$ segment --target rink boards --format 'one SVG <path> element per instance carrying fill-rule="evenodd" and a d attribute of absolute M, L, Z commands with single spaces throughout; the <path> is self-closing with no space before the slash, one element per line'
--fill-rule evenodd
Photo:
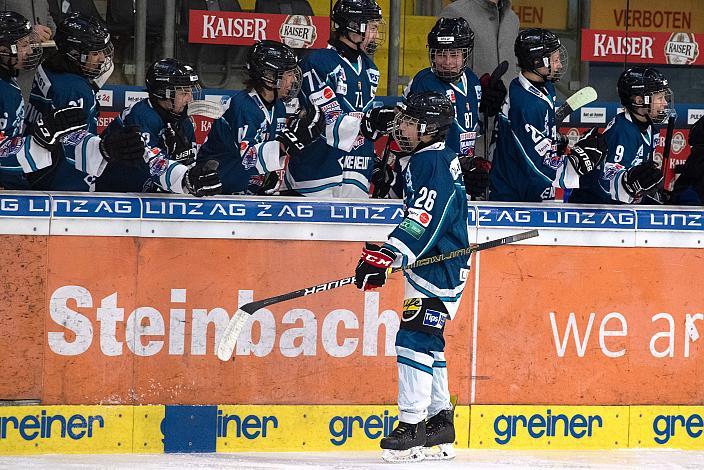
<path fill-rule="evenodd" d="M 321 451 L 378 450 L 380 439 L 392 430 L 397 420 L 395 406 L 368 405 L 350 406 L 261 405 L 257 406 L 235 405 L 95 406 L 24 406 L 0 407 L 0 454 L 79 453 L 147 453 Z M 610 406 L 524 406 L 474 405 L 455 408 L 456 447 L 461 448 L 484 449 L 578 449 L 654 448 L 703 449 L 704 407 Z"/>
<path fill-rule="evenodd" d="M 0 418 L 2 452 L 180 452 L 192 449 L 230 450 L 375 449 L 395 414 L 396 383 L 395 345 L 404 281 L 395 275 L 382 290 L 362 293 L 350 286 L 271 306 L 255 313 L 241 335 L 234 361 L 220 362 L 214 355 L 215 345 L 237 305 L 351 275 L 363 241 L 383 241 L 404 214 L 398 201 L 319 201 L 306 199 L 228 197 L 205 199 L 164 196 L 16 193 L 0 194 L 0 277 L 3 281 L 0 346 L 4 380 L 0 380 L 0 400 L 35 400 L 43 405 L 32 409 L 8 407 Z M 446 353 L 451 394 L 458 396 L 458 445 L 476 448 L 585 448 L 658 447 L 698 448 L 704 427 L 698 406 L 703 402 L 701 336 L 704 307 L 703 275 L 704 210 L 685 208 L 472 203 L 469 218 L 470 242 L 480 242 L 536 228 L 540 237 L 475 255 L 460 309 L 446 329 Z M 209 406 L 214 403 L 248 404 L 244 406 Z"/>

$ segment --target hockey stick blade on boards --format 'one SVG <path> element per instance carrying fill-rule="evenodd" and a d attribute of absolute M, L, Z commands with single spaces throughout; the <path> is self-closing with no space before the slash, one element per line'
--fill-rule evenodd
<path fill-rule="evenodd" d="M 247 303 L 241 306 L 231 318 L 226 329 L 222 335 L 216 351 L 218 358 L 223 361 L 227 361 L 232 357 L 238 337 L 248 318 L 258 310 L 267 306 L 289 300 L 333 289 L 354 283 L 354 276 L 351 276 L 264 299 Z M 465 248 L 442 254 L 420 259 L 408 265 L 390 269 L 391 273 L 435 263 L 480 251 L 524 240 L 538 236 L 538 230 L 531 230 L 502 238 L 481 243 Z"/>
<path fill-rule="evenodd" d="M 590 103 L 594 102 L 597 98 L 597 92 L 593 87 L 588 86 L 579 90 L 569 97 L 564 104 L 557 109 L 556 114 L 556 121 L 558 124 L 563 122 L 565 118 L 571 114 L 574 111 Z"/>

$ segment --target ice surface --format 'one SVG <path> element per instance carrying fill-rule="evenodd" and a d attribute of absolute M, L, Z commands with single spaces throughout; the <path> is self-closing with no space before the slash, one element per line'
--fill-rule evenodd
<path fill-rule="evenodd" d="M 380 452 L 257 453 L 177 454 L 44 455 L 32 456 L 0 457 L 0 469 L 11 469 L 44 468 L 54 470 L 77 469 L 137 469 L 141 470 L 174 469 L 184 470 L 197 469 L 274 469 L 278 470 L 299 469 L 394 469 L 440 470 L 465 468 L 478 469 L 549 469 L 553 468 L 592 469 L 692 469 L 704 468 L 704 451 L 650 450 L 624 449 L 605 451 L 538 451 L 458 450 L 458 457 L 452 461 L 427 461 L 402 464 L 383 463 L 380 459 Z"/>

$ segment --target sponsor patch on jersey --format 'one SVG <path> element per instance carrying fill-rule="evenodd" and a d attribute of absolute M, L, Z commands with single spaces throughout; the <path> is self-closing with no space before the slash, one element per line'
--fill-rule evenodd
<path fill-rule="evenodd" d="M 16 155 L 19 151 L 23 145 L 23 139 L 20 135 L 11 139 L 5 140 L 0 148 L 0 158 L 4 158 Z"/>
<path fill-rule="evenodd" d="M 407 233 L 417 240 L 421 238 L 425 231 L 425 228 L 417 222 L 407 217 L 400 223 L 399 228 Z"/>
<path fill-rule="evenodd" d="M 454 92 L 455 91 L 450 89 L 445 91 L 449 99 L 452 103 L 456 103 L 456 97 Z"/>
<path fill-rule="evenodd" d="M 564 160 L 564 156 L 554 152 L 550 152 L 544 156 L 543 160 L 543 164 L 555 170 L 561 166 Z"/>
<path fill-rule="evenodd" d="M 337 120 L 340 115 L 342 111 L 340 105 L 336 101 L 324 105 L 320 108 L 323 113 L 325 117 L 326 125 L 331 125 Z"/>
<path fill-rule="evenodd" d="M 428 227 L 432 219 L 432 215 L 426 211 L 422 209 L 416 208 L 409 208 L 406 217 L 417 222 L 422 226 L 426 228 Z"/>
<path fill-rule="evenodd" d="M 624 166 L 619 163 L 604 163 L 604 169 L 602 179 L 607 180 L 613 180 L 616 175 L 625 168 Z"/>
<path fill-rule="evenodd" d="M 149 160 L 149 168 L 151 176 L 159 176 L 165 173 L 169 165 L 169 160 L 161 156 L 157 156 Z"/>
<path fill-rule="evenodd" d="M 61 139 L 62 143 L 65 145 L 69 145 L 73 146 L 78 145 L 78 143 L 82 141 L 89 132 L 86 130 L 79 130 L 68 134 Z"/>
<path fill-rule="evenodd" d="M 240 152 L 241 154 L 244 153 L 249 145 L 248 141 L 242 141 L 240 144 Z"/>
<path fill-rule="evenodd" d="M 446 317 L 446 313 L 429 309 L 426 309 L 422 324 L 425 326 L 442 329 L 445 323 Z"/>
<path fill-rule="evenodd" d="M 462 174 L 461 164 L 460 163 L 458 158 L 454 158 L 450 164 L 450 170 L 453 180 L 455 180 L 459 178 Z"/>
<path fill-rule="evenodd" d="M 409 299 L 405 299 L 403 303 L 402 321 L 411 321 L 417 316 L 420 311 L 422 304 L 420 298 L 411 298 Z"/>
<path fill-rule="evenodd" d="M 378 86 L 380 75 L 379 71 L 371 69 L 370 68 L 367 72 L 371 85 L 375 87 Z"/>
<path fill-rule="evenodd" d="M 482 90 L 481 85 L 475 85 L 475 91 L 478 101 L 481 101 L 482 94 Z"/>
<path fill-rule="evenodd" d="M 476 132 L 465 132 L 459 134 L 460 142 L 460 154 L 466 156 L 472 157 L 474 155 L 474 151 L 476 139 Z"/>
<path fill-rule="evenodd" d="M 347 93 L 347 85 L 344 81 L 340 80 L 337 84 L 336 89 L 337 93 L 342 95 L 346 95 Z"/>
<path fill-rule="evenodd" d="M 539 155 L 544 157 L 551 149 L 552 148 L 552 144 L 550 140 L 548 139 L 541 139 L 534 147 L 535 150 Z"/>
<path fill-rule="evenodd" d="M 321 106 L 329 101 L 334 98 L 335 94 L 333 90 L 328 85 L 324 88 L 316 92 L 310 94 L 308 98 L 311 103 L 317 106 Z"/>
<path fill-rule="evenodd" d="M 250 147 L 242 156 L 242 164 L 245 169 L 248 170 L 255 167 L 257 159 L 257 149 L 254 147 Z"/>

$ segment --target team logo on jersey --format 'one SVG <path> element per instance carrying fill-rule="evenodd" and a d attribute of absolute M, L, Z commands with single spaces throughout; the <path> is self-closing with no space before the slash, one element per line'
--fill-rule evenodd
<path fill-rule="evenodd" d="M 4 158 L 15 155 L 17 154 L 23 145 L 23 138 L 18 136 L 11 139 L 5 141 L 1 147 L 0 145 L 0 158 Z"/>
<path fill-rule="evenodd" d="M 456 103 L 456 97 L 454 92 L 455 91 L 450 89 L 445 91 L 449 99 L 453 104 Z"/>
<path fill-rule="evenodd" d="M 625 168 L 624 166 L 618 163 L 604 163 L 604 170 L 603 174 L 602 179 L 607 180 L 613 180 L 615 176 Z"/>
<path fill-rule="evenodd" d="M 74 146 L 79 144 L 78 143 L 82 141 L 89 132 L 86 130 L 77 130 L 79 131 L 72 132 L 68 134 L 62 138 L 62 143 L 66 145 Z"/>
<path fill-rule="evenodd" d="M 324 105 L 320 108 L 325 117 L 326 125 L 330 125 L 334 123 L 340 115 L 342 111 L 340 105 L 336 101 Z"/>
<path fill-rule="evenodd" d="M 242 155 L 242 164 L 245 169 L 248 170 L 255 167 L 257 159 L 257 149 L 252 146 Z"/>
<path fill-rule="evenodd" d="M 154 176 L 158 176 L 164 174 L 169 165 L 169 160 L 161 156 L 156 156 L 149 161 L 149 165 L 150 175 Z"/>
<path fill-rule="evenodd" d="M 408 299 L 405 299 L 403 303 L 402 321 L 408 322 L 413 320 L 419 313 L 422 307 L 422 303 L 420 298 L 412 298 Z"/>
<path fill-rule="evenodd" d="M 543 160 L 543 164 L 555 170 L 561 166 L 565 157 L 555 152 L 550 151 L 544 156 Z"/>
<path fill-rule="evenodd" d="M 300 15 L 288 15 L 282 24 L 279 32 L 282 42 L 292 48 L 310 48 L 317 38 L 317 31 L 311 17 Z"/>
<path fill-rule="evenodd" d="M 436 310 L 426 309 L 422 324 L 429 327 L 441 329 L 444 327 L 445 322 L 447 314 Z"/>
<path fill-rule="evenodd" d="M 426 228 L 428 227 L 432 219 L 432 215 L 422 209 L 414 208 L 408 208 L 407 213 L 408 218 L 417 222 L 422 226 Z"/>

